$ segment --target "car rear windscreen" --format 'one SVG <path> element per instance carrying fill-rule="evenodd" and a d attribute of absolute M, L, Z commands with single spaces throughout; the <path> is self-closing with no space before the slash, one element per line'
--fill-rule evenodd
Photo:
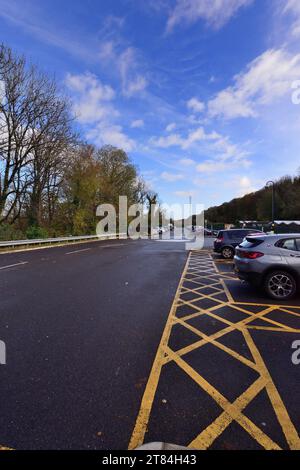
<path fill-rule="evenodd" d="M 247 238 L 240 244 L 240 247 L 245 248 L 247 249 L 256 247 L 263 243 L 264 240 L 261 239 Z"/>

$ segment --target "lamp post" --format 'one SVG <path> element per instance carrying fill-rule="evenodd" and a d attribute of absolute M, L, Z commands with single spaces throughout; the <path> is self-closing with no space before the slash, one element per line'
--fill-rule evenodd
<path fill-rule="evenodd" d="M 266 183 L 266 187 L 268 187 L 272 186 L 272 230 L 274 233 L 275 229 L 275 185 L 274 181 L 271 180 Z"/>

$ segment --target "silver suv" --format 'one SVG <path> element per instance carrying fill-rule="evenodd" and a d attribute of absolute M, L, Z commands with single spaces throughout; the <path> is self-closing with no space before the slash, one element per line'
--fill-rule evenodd
<path fill-rule="evenodd" d="M 248 236 L 236 249 L 236 254 L 234 258 L 235 270 L 239 278 L 247 281 L 258 286 L 263 287 L 266 292 L 272 299 L 281 300 L 286 300 L 291 298 L 295 295 L 300 284 L 300 234 L 283 234 L 281 235 L 272 235 Z"/>

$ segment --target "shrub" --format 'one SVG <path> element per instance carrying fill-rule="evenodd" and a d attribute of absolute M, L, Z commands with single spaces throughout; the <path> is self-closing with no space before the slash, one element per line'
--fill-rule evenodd
<path fill-rule="evenodd" d="M 35 226 L 30 226 L 26 231 L 26 235 L 27 239 L 33 240 L 36 239 L 44 239 L 48 238 L 48 234 L 47 230 L 42 227 L 37 226 L 33 225 Z"/>
<path fill-rule="evenodd" d="M 4 241 L 19 240 L 24 239 L 25 237 L 24 233 L 20 230 L 16 228 L 12 225 L 6 224 L 0 224 L 0 240 Z"/>

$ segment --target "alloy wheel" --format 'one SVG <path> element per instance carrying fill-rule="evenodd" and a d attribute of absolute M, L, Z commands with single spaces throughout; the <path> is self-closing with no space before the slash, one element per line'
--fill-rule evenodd
<path fill-rule="evenodd" d="M 288 275 L 284 274 L 277 274 L 270 277 L 269 282 L 269 288 L 271 293 L 276 297 L 280 299 L 286 298 L 292 295 L 294 290 L 294 285 L 292 280 Z"/>

